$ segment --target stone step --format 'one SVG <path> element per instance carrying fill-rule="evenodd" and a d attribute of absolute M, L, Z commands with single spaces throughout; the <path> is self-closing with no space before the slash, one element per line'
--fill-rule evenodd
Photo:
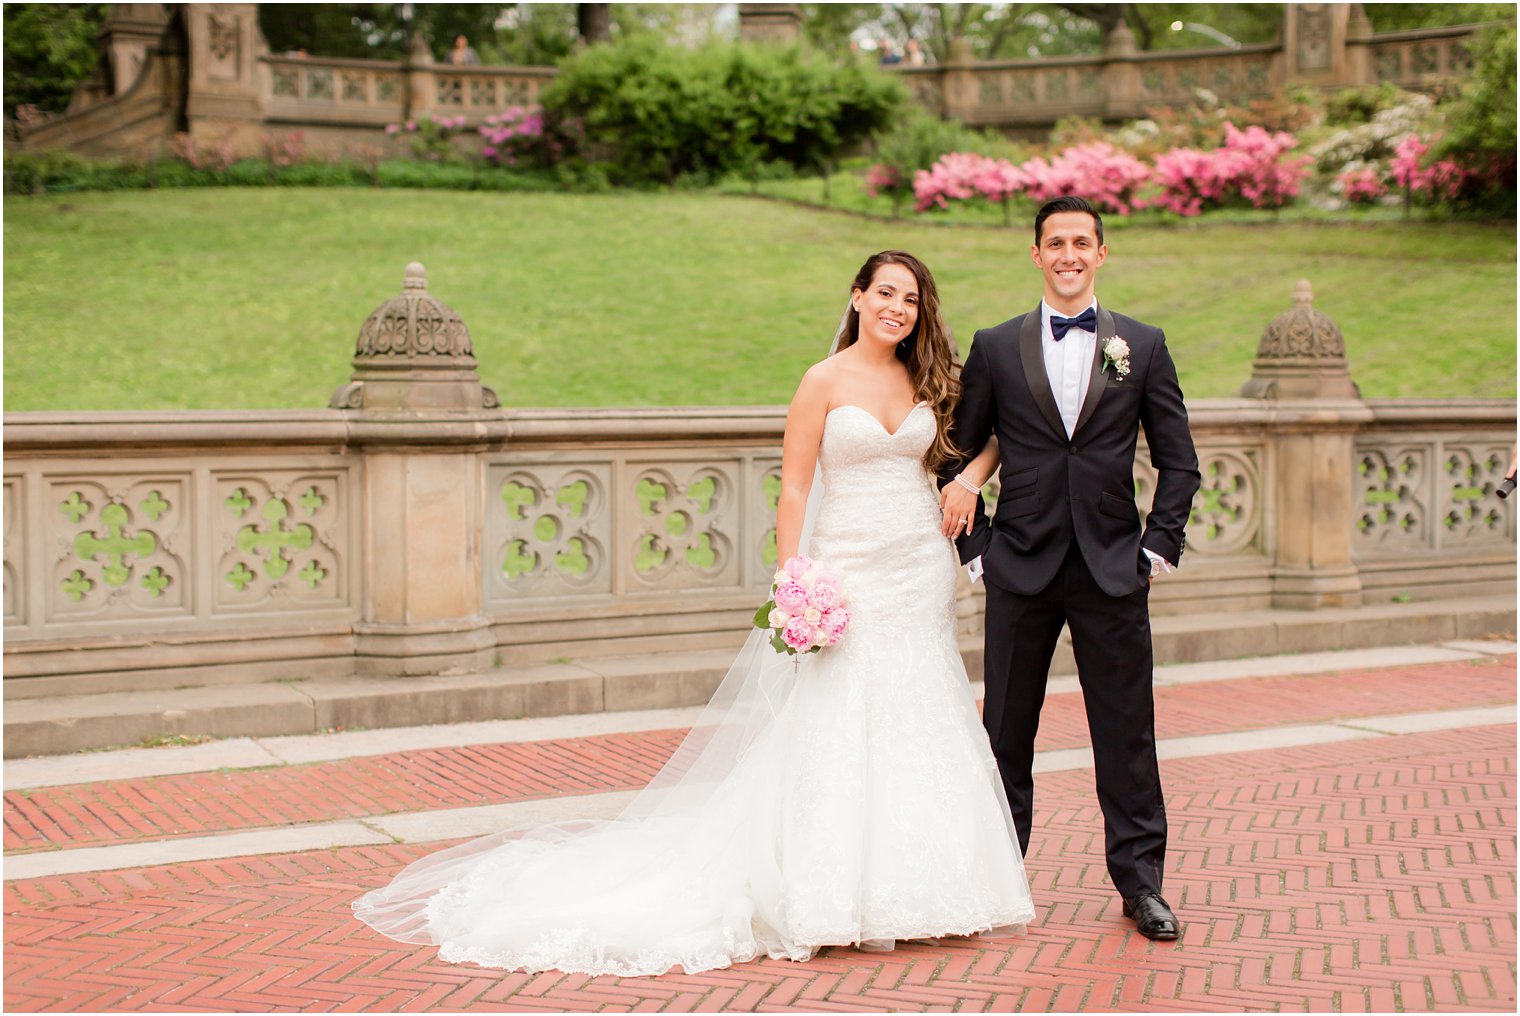
<path fill-rule="evenodd" d="M 587 659 L 513 667 L 473 674 L 425 677 L 291 679 L 265 683 L 11 700 L 5 705 L 4 756 L 14 758 L 129 745 L 171 736 L 264 737 L 341 729 L 352 730 L 702 705 L 725 675 L 734 655 L 732 648 Z M 1271 610 L 1152 618 L 1157 664 L 1435 642 L 1516 632 L 1516 599 L 1505 596 L 1401 603 L 1301 612 Z M 981 637 L 973 634 L 962 639 L 962 654 L 973 677 L 981 673 Z M 1076 673 L 1068 638 L 1064 634 L 1051 669 L 1053 674 Z"/>

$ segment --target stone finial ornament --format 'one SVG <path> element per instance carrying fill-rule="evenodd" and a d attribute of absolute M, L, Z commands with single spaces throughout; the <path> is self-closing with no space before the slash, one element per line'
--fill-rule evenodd
<path fill-rule="evenodd" d="M 1333 398 L 1360 398 L 1359 390 L 1349 375 L 1342 333 L 1333 320 L 1313 307 L 1313 291 L 1308 280 L 1300 279 L 1295 286 L 1292 308 L 1277 316 L 1264 330 L 1259 343 L 1251 378 L 1241 389 L 1243 397 L 1271 399 Z"/>
<path fill-rule="evenodd" d="M 353 360 L 354 371 L 350 383 L 337 390 L 329 404 L 336 409 L 490 409 L 500 405 L 495 393 L 481 384 L 467 326 L 453 309 L 428 292 L 424 265 L 414 261 L 405 268 L 402 293 L 386 301 L 369 316 L 360 328 Z"/>

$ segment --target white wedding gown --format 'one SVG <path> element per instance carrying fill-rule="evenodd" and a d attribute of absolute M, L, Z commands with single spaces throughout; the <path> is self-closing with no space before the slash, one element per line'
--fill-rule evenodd
<path fill-rule="evenodd" d="M 955 558 L 939 528 L 938 500 L 921 458 L 934 436 L 934 414 L 920 404 L 891 435 L 869 412 L 838 406 L 826 419 L 819 463 L 824 490 L 808 552 L 838 576 L 853 621 L 842 642 L 793 664 L 754 633 L 707 711 L 667 766 L 619 818 L 503 832 L 416 861 L 390 884 L 355 901 L 356 916 L 395 939 L 439 945 L 441 959 L 499 968 L 627 975 L 657 974 L 678 966 L 694 973 L 762 956 L 806 960 L 826 944 L 888 948 L 894 940 L 1012 929 L 1033 919 L 1032 903 L 1009 809 L 958 651 L 954 615 Z"/>

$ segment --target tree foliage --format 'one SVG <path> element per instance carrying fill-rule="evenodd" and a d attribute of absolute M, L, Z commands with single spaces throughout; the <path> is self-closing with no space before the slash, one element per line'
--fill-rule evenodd
<path fill-rule="evenodd" d="M 1375 32 L 1383 32 L 1499 21 L 1515 22 L 1515 5 L 1507 3 L 1369 3 L 1362 5 Z"/>
<path fill-rule="evenodd" d="M 1515 205 L 1515 179 L 1517 140 L 1517 36 L 1514 24 L 1486 32 L 1476 45 L 1474 75 L 1448 113 L 1448 131 L 1438 144 L 1438 153 L 1472 170 L 1465 197 L 1471 204 L 1489 208 L 1506 207 L 1512 216 Z"/>
<path fill-rule="evenodd" d="M 1033 58 L 1100 53 L 1106 35 L 1123 20 L 1134 34 L 1138 49 L 1151 50 L 1209 48 L 1221 45 L 1204 31 L 1171 29 L 1173 22 L 1206 27 L 1244 44 L 1268 43 L 1281 36 L 1284 3 L 941 3 L 815 4 L 802 4 L 804 33 L 810 42 L 836 55 L 849 50 L 851 40 L 889 38 L 901 49 L 909 38 L 916 38 L 939 61 L 946 60 L 950 39 L 963 39 L 979 59 Z M 1376 31 L 1385 31 L 1514 19 L 1511 4 L 1452 3 L 1448 4 L 1364 4 Z"/>
<path fill-rule="evenodd" d="M 45 112 L 61 112 L 66 108 L 77 85 L 89 76 L 98 62 L 96 34 L 105 17 L 107 4 L 6 3 L 3 12 L 4 42 L 4 108 L 7 116 L 14 116 L 18 106 L 31 105 Z"/>

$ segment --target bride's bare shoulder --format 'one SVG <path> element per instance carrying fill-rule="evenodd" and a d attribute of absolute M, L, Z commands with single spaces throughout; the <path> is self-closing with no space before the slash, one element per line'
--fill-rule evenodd
<path fill-rule="evenodd" d="M 831 357 L 816 363 L 807 370 L 800 381 L 794 400 L 820 404 L 827 409 L 839 380 L 839 368 L 836 358 Z"/>

